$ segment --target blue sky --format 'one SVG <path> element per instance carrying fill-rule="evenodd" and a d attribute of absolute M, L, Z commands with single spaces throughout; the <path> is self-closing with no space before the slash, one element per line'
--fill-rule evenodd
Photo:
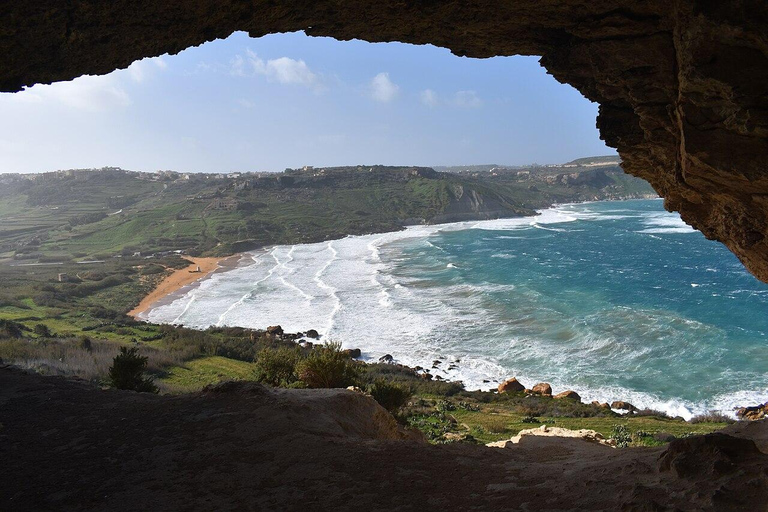
<path fill-rule="evenodd" d="M 178 55 L 143 60 L 105 76 L 79 78 L 69 82 L 35 86 L 20 93 L 0 95 L 0 172 L 31 172 L 112 165 L 134 170 L 166 169 L 207 172 L 281 170 L 287 167 L 371 164 L 433 165 L 558 163 L 584 156 L 615 154 L 599 140 L 594 121 L 598 108 L 569 86 L 559 84 L 542 69 L 535 57 L 460 58 L 441 48 L 393 43 L 340 42 L 329 38 L 309 38 L 302 33 L 271 35 L 256 40 L 237 32 L 228 38 L 186 50 Z"/>

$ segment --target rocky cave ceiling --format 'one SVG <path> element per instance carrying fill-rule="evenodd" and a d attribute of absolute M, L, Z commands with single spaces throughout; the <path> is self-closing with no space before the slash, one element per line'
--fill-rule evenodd
<path fill-rule="evenodd" d="M 19 0 L 0 3 L 0 91 L 12 92 L 33 84 L 67 80 L 85 74 L 105 74 L 141 58 L 171 53 L 244 30 L 255 38 L 271 33 L 305 30 L 310 35 L 377 42 L 396 41 L 445 47 L 457 55 L 481 58 L 504 55 L 541 55 L 541 62 L 558 81 L 571 85 L 600 106 L 597 124 L 603 139 L 620 153 L 625 171 L 648 180 L 665 199 L 665 208 L 680 212 L 684 220 L 711 238 L 724 242 L 756 277 L 768 282 L 768 5 L 765 0 L 611 0 L 403 1 L 351 0 L 177 0 L 171 3 L 155 0 Z"/>

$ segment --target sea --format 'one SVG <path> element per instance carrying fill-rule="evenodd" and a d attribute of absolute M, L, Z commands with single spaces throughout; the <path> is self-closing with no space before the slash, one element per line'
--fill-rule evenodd
<path fill-rule="evenodd" d="M 621 400 L 686 418 L 712 410 L 733 414 L 734 407 L 768 402 L 768 286 L 754 278 L 726 248 L 683 223 L 678 215 L 664 211 L 661 200 L 627 200 L 558 205 L 531 217 L 410 227 L 398 232 L 355 236 L 320 243 L 276 246 L 246 254 L 236 269 L 216 273 L 146 314 L 149 321 L 203 328 L 210 326 L 264 327 L 279 324 L 288 332 L 320 331 L 322 341 L 337 340 L 347 348 L 360 348 L 367 362 L 389 354 L 399 363 L 428 368 L 433 375 L 464 382 L 467 389 L 491 389 L 512 375 L 528 386 L 549 381 L 555 393 L 571 388 L 587 401 Z"/>

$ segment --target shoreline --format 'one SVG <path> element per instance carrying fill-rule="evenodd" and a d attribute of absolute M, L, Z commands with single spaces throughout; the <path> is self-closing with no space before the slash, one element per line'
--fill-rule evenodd
<path fill-rule="evenodd" d="M 709 400 L 701 402 L 693 402 L 679 398 L 664 398 L 656 396 L 652 393 L 635 390 L 622 390 L 618 393 L 610 392 L 602 387 L 586 389 L 566 382 L 557 382 L 556 378 L 551 386 L 563 389 L 572 389 L 581 394 L 584 399 L 603 401 L 619 397 L 623 400 L 629 401 L 642 408 L 660 409 L 673 416 L 682 416 L 687 418 L 711 408 L 732 415 L 730 402 L 737 397 L 729 393 L 718 395 Z M 533 220 L 544 211 L 539 209 L 536 215 L 474 221 L 464 221 L 426 225 L 416 225 L 404 227 L 400 230 L 374 234 L 377 235 L 396 234 L 411 230 L 426 232 L 459 229 L 483 228 L 485 224 L 491 225 L 495 222 L 508 221 L 525 223 Z M 217 270 L 223 272 L 233 268 L 244 267 L 252 262 L 247 256 L 257 253 L 268 252 L 277 247 L 290 248 L 291 244 L 279 244 L 266 246 L 238 255 L 241 264 Z M 469 368 L 457 368 L 453 371 L 446 366 L 452 365 L 449 354 L 434 356 L 445 361 L 444 370 L 437 373 L 442 377 L 452 380 L 464 380 L 459 374 L 465 373 Z M 482 376 L 484 384 L 478 384 L 479 390 L 495 387 L 509 375 L 496 374 L 487 372 Z M 374 350 L 369 347 L 364 348 L 356 345 L 349 345 L 344 348 L 363 348 L 363 360 L 370 363 L 375 362 L 388 350 Z M 185 289 L 179 289 L 153 304 L 149 311 L 178 299 L 190 290 L 189 286 Z M 557 209 L 564 206 L 595 203 L 608 203 L 639 200 L 635 198 L 618 199 L 555 204 L 544 210 Z M 403 360 L 399 361 L 408 366 L 420 365 L 430 368 L 429 358 L 418 361 Z M 540 380 L 524 373 L 516 375 L 528 384 Z M 287 327 L 298 330 L 311 327 L 320 330 L 317 323 L 302 327 Z M 279 321 L 249 327 L 251 328 L 260 328 L 277 323 L 286 324 Z M 371 235 L 349 235 L 345 238 L 367 237 Z M 296 245 L 312 245 L 323 242 L 304 242 Z M 205 279 L 201 279 L 190 286 L 199 286 Z M 340 239 L 335 238 L 324 241 L 328 242 Z M 739 406 L 747 402 L 738 401 Z M 197 327 L 190 327 L 205 329 L 202 325 Z M 761 403 L 766 399 L 760 397 Z M 467 389 L 475 389 L 472 385 Z M 247 323 L 241 326 L 248 327 Z M 393 354 L 399 359 L 398 354 Z"/>
<path fill-rule="evenodd" d="M 184 259 L 190 262 L 189 266 L 176 270 L 167 276 L 147 295 L 142 299 L 140 303 L 126 314 L 137 320 L 145 320 L 145 316 L 153 309 L 174 295 L 181 291 L 198 284 L 202 281 L 221 269 L 229 269 L 234 267 L 241 258 L 241 253 L 225 257 L 195 257 L 183 256 Z M 199 266 L 200 272 L 196 271 Z"/>
<path fill-rule="evenodd" d="M 554 203 L 545 208 L 535 210 L 535 215 L 526 215 L 488 219 L 468 220 L 427 224 L 402 225 L 400 230 L 359 234 L 347 234 L 341 237 L 317 242 L 302 242 L 295 244 L 273 244 L 219 258 L 215 257 L 194 257 L 184 256 L 186 260 L 194 262 L 190 266 L 176 271 L 159 283 L 152 292 L 143 298 L 139 305 L 126 314 L 137 320 L 147 321 L 147 315 L 154 309 L 172 302 L 194 286 L 196 286 L 216 272 L 225 272 L 238 267 L 241 260 L 248 253 L 260 251 L 268 251 L 279 245 L 298 245 L 329 242 L 355 236 L 382 235 L 401 232 L 410 228 L 446 226 L 514 219 L 533 218 L 541 215 L 542 211 L 563 206 L 599 202 L 616 202 L 647 199 L 640 197 L 623 197 L 621 198 L 583 201 L 568 203 Z M 189 273 L 196 265 L 200 265 L 202 275 L 197 274 Z M 193 279 L 185 279 L 195 275 L 200 276 Z M 208 261 L 212 261 L 214 265 L 211 269 Z M 208 267 L 203 267 L 204 262 Z"/>

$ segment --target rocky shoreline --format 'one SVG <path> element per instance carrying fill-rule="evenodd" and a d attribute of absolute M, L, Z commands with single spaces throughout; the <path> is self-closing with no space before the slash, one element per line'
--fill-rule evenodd
<path fill-rule="evenodd" d="M 515 377 L 511 377 L 499 383 L 495 391 L 486 391 L 492 393 L 516 393 L 525 396 L 535 396 L 557 400 L 569 400 L 611 411 L 618 414 L 627 416 L 648 414 L 652 413 L 667 416 L 664 412 L 637 407 L 628 401 L 619 399 L 608 402 L 593 401 L 585 403 L 577 392 L 569 389 L 554 394 L 551 383 L 539 382 L 529 388 L 522 383 Z M 358 348 L 347 348 L 342 352 L 352 359 L 358 360 L 362 364 L 384 364 L 396 366 L 398 369 L 412 373 L 425 381 L 438 381 L 462 383 L 434 374 L 431 370 L 439 369 L 445 363 L 441 360 L 434 360 L 431 368 L 426 368 L 418 365 L 411 367 L 400 363 L 390 354 L 385 354 L 373 362 L 361 361 L 362 351 Z M 314 328 L 305 332 L 291 333 L 285 333 L 280 325 L 267 327 L 266 333 L 285 341 L 292 341 L 306 350 L 324 344 L 319 340 L 323 337 Z M 756 421 L 768 417 L 768 403 L 758 405 L 741 407 L 734 411 L 738 420 Z M 456 360 L 449 363 L 448 369 L 456 369 L 462 361 Z M 685 420 L 681 416 L 672 419 Z"/>

